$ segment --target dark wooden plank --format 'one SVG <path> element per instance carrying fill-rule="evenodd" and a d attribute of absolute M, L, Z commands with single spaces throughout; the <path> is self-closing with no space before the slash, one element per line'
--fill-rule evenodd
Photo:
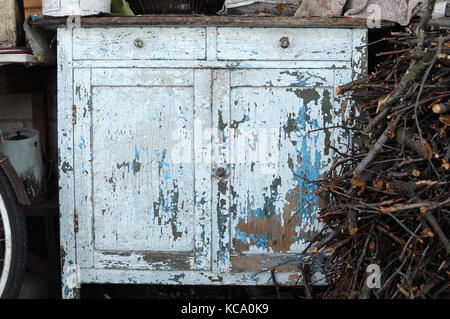
<path fill-rule="evenodd" d="M 239 255 L 231 255 L 230 259 L 232 266 L 232 272 L 236 273 L 252 271 L 259 271 L 271 269 L 275 269 L 279 272 L 295 272 L 299 271 L 299 265 L 305 258 L 305 256 L 300 254 L 285 255 L 275 254 L 241 254 Z"/>
<path fill-rule="evenodd" d="M 58 199 L 55 197 L 47 201 L 39 204 L 31 205 L 30 205 L 23 207 L 23 212 L 25 216 L 59 216 L 59 206 Z"/>
<path fill-rule="evenodd" d="M 141 16 L 115 16 L 93 17 L 81 17 L 81 27 L 107 26 L 148 25 L 182 25 L 205 26 L 211 25 L 234 26 L 259 26 L 282 27 L 302 27 L 306 26 L 317 27 L 367 27 L 367 19 L 343 18 L 299 18 L 279 16 L 274 17 L 242 16 L 209 16 L 187 15 L 143 15 Z M 30 22 L 30 24 L 46 29 L 53 30 L 59 27 L 65 27 L 67 18 L 60 18 L 44 17 Z M 393 23 L 383 23 L 383 26 L 393 26 Z"/>

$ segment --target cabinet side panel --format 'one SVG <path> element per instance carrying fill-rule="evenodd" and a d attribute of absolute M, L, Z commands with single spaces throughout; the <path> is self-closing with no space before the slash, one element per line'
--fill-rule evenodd
<path fill-rule="evenodd" d="M 73 72 L 74 84 L 74 104 L 77 110 L 76 115 L 76 123 L 74 127 L 74 183 L 76 191 L 75 194 L 75 210 L 78 217 L 77 250 L 77 262 L 80 267 L 84 268 L 93 266 L 93 232 L 92 224 L 93 220 L 92 189 L 92 183 L 91 124 L 92 99 L 91 96 L 91 69 L 86 68 L 80 69 L 75 68 Z"/>
<path fill-rule="evenodd" d="M 62 273 L 62 294 L 63 298 L 76 298 L 78 294 L 76 287 L 79 281 L 76 262 L 76 235 L 74 229 L 74 192 L 73 147 L 73 121 L 72 117 L 73 107 L 73 84 L 72 61 L 72 29 L 60 29 L 57 32 L 58 42 L 58 132 L 59 181 L 60 221 L 60 238 Z"/>

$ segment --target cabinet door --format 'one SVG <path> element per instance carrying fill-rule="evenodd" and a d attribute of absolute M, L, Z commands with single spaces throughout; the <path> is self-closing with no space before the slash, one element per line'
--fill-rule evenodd
<path fill-rule="evenodd" d="M 78 216 L 77 251 L 77 264 L 83 268 L 141 269 L 152 270 L 206 270 L 211 268 L 210 242 L 211 226 L 211 210 L 210 206 L 211 174 L 210 160 L 202 160 L 200 165 L 195 165 L 196 158 L 210 156 L 194 138 L 196 128 L 194 122 L 200 122 L 210 125 L 210 83 L 211 75 L 209 70 L 125 68 L 96 68 L 92 69 L 74 69 L 74 116 L 75 209 Z"/>
<path fill-rule="evenodd" d="M 315 70 L 244 69 L 228 71 L 215 71 L 213 78 L 213 120 L 222 131 L 223 149 L 214 157 L 216 165 L 227 167 L 229 172 L 214 185 L 213 207 L 217 207 L 217 236 L 214 254 L 219 272 L 248 272 L 280 266 L 281 271 L 294 271 L 308 239 L 318 231 L 320 226 L 317 220 L 318 201 L 314 192 L 315 186 L 309 182 L 315 180 L 330 167 L 333 155 L 330 149 L 330 142 L 337 143 L 344 137 L 337 131 L 322 129 L 336 125 L 339 120 L 339 105 L 334 104 L 334 71 L 327 69 Z"/>

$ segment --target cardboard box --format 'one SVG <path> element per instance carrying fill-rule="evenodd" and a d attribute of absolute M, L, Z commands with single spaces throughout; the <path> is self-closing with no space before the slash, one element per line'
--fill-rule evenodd
<path fill-rule="evenodd" d="M 42 0 L 23 0 L 24 6 L 24 17 L 27 18 L 31 15 L 35 15 L 39 17 L 42 17 Z"/>
<path fill-rule="evenodd" d="M 23 34 L 22 21 L 19 6 L 17 0 L 2 0 L 0 3 L 0 48 L 16 47 L 21 39 Z"/>

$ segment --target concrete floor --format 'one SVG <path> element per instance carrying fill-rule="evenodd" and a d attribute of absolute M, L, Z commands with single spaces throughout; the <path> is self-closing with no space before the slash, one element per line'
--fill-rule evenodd
<path fill-rule="evenodd" d="M 26 274 L 25 272 L 22 287 L 18 299 L 48 299 L 55 295 L 54 292 L 52 293 L 50 286 L 50 281 L 48 271 L 48 264 L 46 259 L 38 256 L 29 252 L 28 253 L 27 257 Z"/>

